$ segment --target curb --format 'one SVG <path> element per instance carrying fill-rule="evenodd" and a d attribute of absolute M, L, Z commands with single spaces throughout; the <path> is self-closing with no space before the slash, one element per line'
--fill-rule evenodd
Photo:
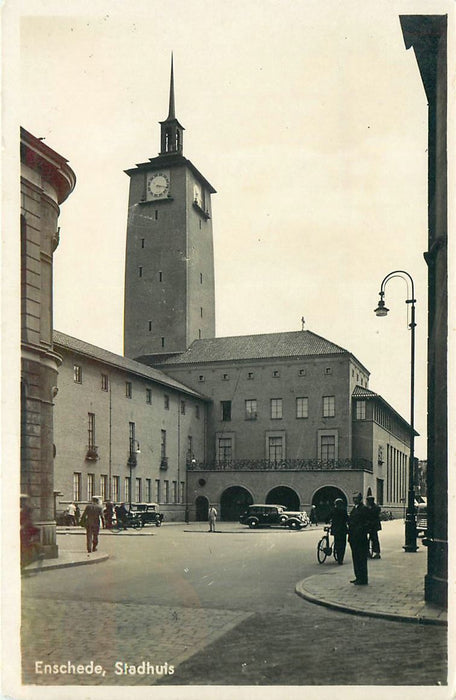
<path fill-rule="evenodd" d="M 94 565 L 109 559 L 109 554 L 100 554 L 95 558 L 80 559 L 66 562 L 62 561 L 48 564 L 45 562 L 53 560 L 44 560 L 41 565 L 39 564 L 32 564 L 25 568 L 21 573 L 22 576 L 36 575 L 47 571 L 65 568 L 88 565 Z"/>
<path fill-rule="evenodd" d="M 397 621 L 419 624 L 447 626 L 447 621 L 428 617 L 412 616 L 393 613 L 382 611 L 369 610 L 327 600 L 318 597 L 307 591 L 304 586 L 306 579 L 296 584 L 295 593 L 302 598 L 307 600 L 312 603 L 333 609 L 338 611 L 361 616 L 380 618 Z"/>

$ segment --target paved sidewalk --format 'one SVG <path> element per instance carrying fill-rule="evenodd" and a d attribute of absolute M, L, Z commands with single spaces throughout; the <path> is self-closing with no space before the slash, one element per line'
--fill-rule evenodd
<path fill-rule="evenodd" d="M 402 520 L 384 523 L 382 542 L 382 559 L 368 561 L 369 586 L 354 586 L 349 581 L 354 577 L 353 572 L 350 548 L 348 544 L 343 566 L 339 566 L 332 557 L 328 557 L 325 563 L 321 565 L 321 573 L 309 577 L 297 583 L 295 591 L 298 595 L 314 603 L 336 609 L 362 615 L 420 623 L 447 625 L 447 612 L 424 601 L 424 579 L 427 568 L 427 550 L 418 539 L 419 549 L 414 553 L 403 552 L 404 528 Z"/>

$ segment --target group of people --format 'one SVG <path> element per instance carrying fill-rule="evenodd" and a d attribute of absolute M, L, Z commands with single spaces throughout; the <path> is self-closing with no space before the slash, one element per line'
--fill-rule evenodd
<path fill-rule="evenodd" d="M 381 559 L 378 533 L 381 529 L 380 512 L 380 506 L 376 504 L 373 496 L 367 496 L 365 506 L 361 493 L 354 493 L 353 498 L 354 507 L 348 514 L 344 501 L 340 498 L 336 499 L 328 520 L 331 525 L 331 533 L 334 537 L 334 545 L 338 564 L 342 565 L 345 554 L 347 537 L 351 549 L 355 578 L 350 582 L 356 585 L 368 585 L 368 572 L 367 563 L 369 548 L 369 537 L 372 543 L 372 558 Z"/>
<path fill-rule="evenodd" d="M 91 503 L 87 505 L 81 517 L 80 522 L 81 526 L 86 529 L 87 552 L 89 553 L 97 551 L 100 525 L 108 529 L 112 529 L 114 525 L 114 514 L 115 514 L 117 525 L 120 529 L 127 530 L 128 512 L 124 502 L 116 506 L 108 500 L 104 509 L 100 505 L 98 497 L 94 496 Z"/>

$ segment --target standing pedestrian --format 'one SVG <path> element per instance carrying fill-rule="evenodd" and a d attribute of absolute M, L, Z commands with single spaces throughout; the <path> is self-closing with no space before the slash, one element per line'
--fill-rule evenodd
<path fill-rule="evenodd" d="M 123 501 L 121 504 L 115 507 L 116 518 L 117 522 L 117 528 L 127 530 L 128 512 Z"/>
<path fill-rule="evenodd" d="M 78 525 L 79 525 L 81 514 L 80 508 L 79 507 L 77 503 L 75 505 L 75 524 Z"/>
<path fill-rule="evenodd" d="M 311 526 L 313 524 L 315 524 L 317 527 L 318 525 L 317 510 L 315 505 L 312 505 L 311 508 L 310 513 L 310 517 L 309 517 Z"/>
<path fill-rule="evenodd" d="M 367 537 L 370 520 L 369 512 L 366 506 L 362 502 L 362 493 L 355 493 L 353 497 L 354 506 L 349 515 L 348 528 L 348 539 L 352 551 L 352 555 L 355 578 L 350 582 L 356 585 L 368 585 L 368 571 L 367 567 L 368 549 L 368 541 Z"/>
<path fill-rule="evenodd" d="M 372 544 L 373 559 L 381 559 L 380 550 L 380 546 L 378 533 L 382 528 L 380 517 L 381 507 L 377 504 L 376 504 L 373 496 L 367 496 L 366 501 L 366 506 L 369 511 L 370 519 L 369 529 L 368 533 L 370 537 Z"/>
<path fill-rule="evenodd" d="M 105 525 L 106 529 L 112 529 L 113 518 L 114 512 L 114 507 L 111 500 L 107 500 L 104 512 L 105 520 Z"/>
<path fill-rule="evenodd" d="M 94 552 L 97 550 L 100 525 L 100 519 L 103 523 L 103 512 L 102 508 L 99 504 L 97 497 L 92 497 L 92 502 L 86 506 L 81 518 L 81 525 L 86 528 L 87 549 L 88 553 Z"/>
<path fill-rule="evenodd" d="M 76 525 L 76 520 L 75 516 L 76 512 L 76 507 L 74 503 L 70 503 L 67 509 L 67 514 L 68 524 L 73 526 Z"/>
<path fill-rule="evenodd" d="M 208 512 L 209 530 L 211 532 L 215 532 L 216 521 L 217 517 L 217 512 L 216 508 L 212 505 L 211 505 Z"/>
<path fill-rule="evenodd" d="M 348 528 L 348 515 L 345 503 L 342 498 L 336 498 L 334 502 L 334 506 L 331 512 L 329 520 L 331 525 L 331 533 L 334 537 L 334 546 L 337 563 L 342 566 L 346 548 L 346 543 Z"/>

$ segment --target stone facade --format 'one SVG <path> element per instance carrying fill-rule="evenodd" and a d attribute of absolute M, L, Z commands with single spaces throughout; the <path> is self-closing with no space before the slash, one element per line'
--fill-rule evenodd
<path fill-rule="evenodd" d="M 75 186 L 75 176 L 65 159 L 25 130 L 21 128 L 21 479 L 21 492 L 29 495 L 35 521 L 41 532 L 41 543 L 46 557 L 57 557 L 54 515 L 53 459 L 54 455 L 53 432 L 53 404 L 57 383 L 58 367 L 61 359 L 53 352 L 52 323 L 52 274 L 53 254 L 58 244 L 59 236 L 58 221 L 59 207 Z"/>

